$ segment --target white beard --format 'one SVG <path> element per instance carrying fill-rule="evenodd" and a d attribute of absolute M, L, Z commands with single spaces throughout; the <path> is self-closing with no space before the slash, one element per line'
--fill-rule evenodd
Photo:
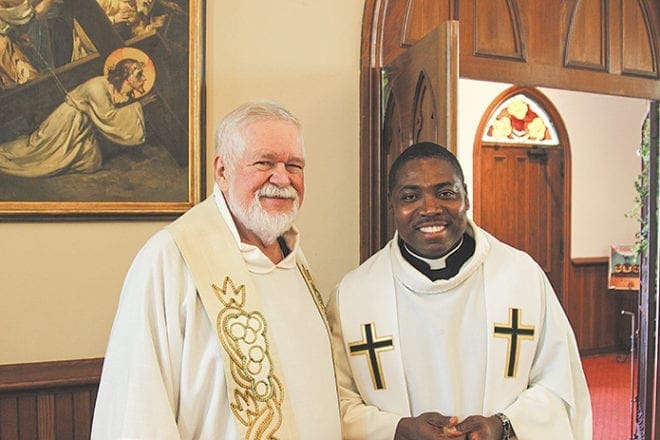
<path fill-rule="evenodd" d="M 230 186 L 227 193 L 227 203 L 232 213 L 243 226 L 252 232 L 267 246 L 273 243 L 278 237 L 291 228 L 297 216 L 299 207 L 299 198 L 297 193 L 292 186 L 281 188 L 269 183 L 268 183 L 254 193 L 254 197 L 247 207 L 242 206 L 238 201 L 233 189 L 234 185 Z M 260 203 L 260 196 L 276 196 L 293 199 L 293 204 L 292 209 L 288 212 L 272 214 L 263 209 Z"/>

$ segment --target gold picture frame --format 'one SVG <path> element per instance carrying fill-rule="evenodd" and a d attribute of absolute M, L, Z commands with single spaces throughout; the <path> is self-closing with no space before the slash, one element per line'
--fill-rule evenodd
<path fill-rule="evenodd" d="M 204 0 L 53 0 L 46 12 L 38 10 L 39 2 L 16 2 L 32 9 L 23 12 L 23 17 L 34 14 L 34 20 L 15 22 L 0 13 L 0 27 L 11 28 L 11 33 L 0 33 L 0 51 L 12 52 L 12 63 L 0 67 L 0 108 L 7 109 L 0 117 L 0 219 L 33 219 L 63 217 L 155 217 L 180 215 L 204 197 L 203 144 L 204 102 L 202 92 L 204 65 Z"/>

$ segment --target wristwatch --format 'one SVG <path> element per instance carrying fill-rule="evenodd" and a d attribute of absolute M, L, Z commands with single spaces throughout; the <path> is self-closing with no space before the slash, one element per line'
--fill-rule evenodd
<path fill-rule="evenodd" d="M 496 413 L 495 416 L 499 418 L 502 424 L 503 428 L 502 436 L 501 439 L 504 440 L 513 439 L 513 430 L 510 419 L 504 414 L 502 413 Z"/>

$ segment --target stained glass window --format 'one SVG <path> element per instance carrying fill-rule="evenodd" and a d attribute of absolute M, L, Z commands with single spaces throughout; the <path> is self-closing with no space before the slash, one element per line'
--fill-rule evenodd
<path fill-rule="evenodd" d="M 559 142 L 556 131 L 552 122 L 543 108 L 526 95 L 518 94 L 507 99 L 498 106 L 489 118 L 481 141 L 490 142 L 541 145 L 546 146 L 557 146 Z"/>

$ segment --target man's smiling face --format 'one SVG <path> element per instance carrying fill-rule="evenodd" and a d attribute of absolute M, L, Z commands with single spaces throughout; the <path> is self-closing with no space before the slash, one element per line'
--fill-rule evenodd
<path fill-rule="evenodd" d="M 304 167 L 305 163 L 300 129 L 292 122 L 279 120 L 258 120 L 248 124 L 244 129 L 243 138 L 246 149 L 234 164 L 226 165 L 216 156 L 216 178 L 235 219 L 239 234 L 246 243 L 252 243 L 252 236 L 257 235 L 263 244 L 270 244 L 293 224 L 304 195 Z"/>
<path fill-rule="evenodd" d="M 443 256 L 458 243 L 467 227 L 467 218 L 466 213 L 470 206 L 465 187 L 453 166 L 441 158 L 432 157 L 428 158 L 413 159 L 404 164 L 398 172 L 390 197 L 399 236 L 413 251 L 423 257 L 436 258 Z"/>

